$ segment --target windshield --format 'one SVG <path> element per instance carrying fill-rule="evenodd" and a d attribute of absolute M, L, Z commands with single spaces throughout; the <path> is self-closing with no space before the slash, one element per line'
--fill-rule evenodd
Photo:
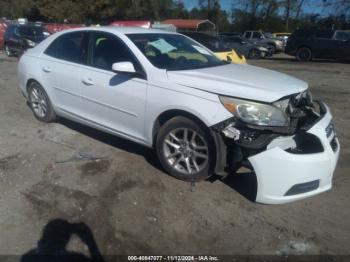
<path fill-rule="evenodd" d="M 44 35 L 43 30 L 41 27 L 34 27 L 24 26 L 20 26 L 19 29 L 20 35 L 25 36 L 29 36 L 33 37 L 42 36 Z"/>
<path fill-rule="evenodd" d="M 204 68 L 218 66 L 226 64 L 206 49 L 188 38 L 184 36 L 175 34 L 131 34 L 127 35 L 152 64 L 158 68 L 169 70 L 184 70 Z"/>

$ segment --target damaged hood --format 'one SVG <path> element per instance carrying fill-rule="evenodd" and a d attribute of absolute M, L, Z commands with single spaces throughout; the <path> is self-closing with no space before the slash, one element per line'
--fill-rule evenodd
<path fill-rule="evenodd" d="M 300 80 L 282 73 L 253 66 L 247 65 L 242 65 L 231 64 L 227 65 L 201 69 L 177 71 L 169 71 L 167 72 L 169 80 L 177 84 L 217 94 L 266 102 L 273 102 L 285 96 L 302 92 L 308 88 L 308 84 Z"/>

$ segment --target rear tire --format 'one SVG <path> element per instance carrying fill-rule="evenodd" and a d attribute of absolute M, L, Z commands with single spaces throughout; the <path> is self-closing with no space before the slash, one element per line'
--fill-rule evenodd
<path fill-rule="evenodd" d="M 156 150 L 159 161 L 167 173 L 176 178 L 181 180 L 194 182 L 204 180 L 210 176 L 211 165 L 214 159 L 213 154 L 214 152 L 210 137 L 196 122 L 184 117 L 174 117 L 168 121 L 161 127 L 156 139 Z"/>
<path fill-rule="evenodd" d="M 29 87 L 28 90 L 28 96 L 29 104 L 32 110 L 35 117 L 40 121 L 48 123 L 48 122 L 52 122 L 56 119 L 56 115 L 54 111 L 50 100 L 44 89 L 40 84 L 36 82 L 32 82 Z"/>
<path fill-rule="evenodd" d="M 296 53 L 296 59 L 301 62 L 307 62 L 312 60 L 312 52 L 310 48 L 306 47 L 302 47 L 298 49 Z"/>

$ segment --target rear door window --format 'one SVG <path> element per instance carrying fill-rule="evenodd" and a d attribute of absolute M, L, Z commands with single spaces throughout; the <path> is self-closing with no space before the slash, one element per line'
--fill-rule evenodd
<path fill-rule="evenodd" d="M 52 42 L 50 46 L 46 49 L 45 54 L 52 57 L 63 60 L 71 62 L 85 64 L 87 56 L 87 38 L 88 34 L 83 31 L 78 32 L 67 33 L 59 37 Z"/>
<path fill-rule="evenodd" d="M 334 33 L 333 31 L 329 30 L 319 30 L 318 32 L 317 30 L 314 36 L 315 38 L 319 38 L 330 39 L 333 37 Z"/>

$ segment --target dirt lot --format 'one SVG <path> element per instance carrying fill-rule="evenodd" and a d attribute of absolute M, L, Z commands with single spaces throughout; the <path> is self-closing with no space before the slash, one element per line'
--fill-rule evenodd
<path fill-rule="evenodd" d="M 249 63 L 287 73 L 309 82 L 314 95 L 323 99 L 332 109 L 342 149 L 339 163 L 335 175 L 333 189 L 326 193 L 301 201 L 284 205 L 273 206 L 257 204 L 249 200 L 250 189 L 245 185 L 252 185 L 253 177 L 244 175 L 228 177 L 225 181 L 204 182 L 193 185 L 173 179 L 161 171 L 152 151 L 132 143 L 65 120 L 48 125 L 36 121 L 26 104 L 18 88 L 16 76 L 16 59 L 9 59 L 0 53 L 0 248 L 0 254 L 23 254 L 36 246 L 45 225 L 52 219 L 59 218 L 72 222 L 83 222 L 92 230 L 98 247 L 103 254 L 336 254 L 349 254 L 350 228 L 350 178 L 349 174 L 350 168 L 350 120 L 350 65 L 326 61 L 301 64 L 282 55 L 270 60 L 249 61 Z M 86 253 L 86 247 L 74 236 L 69 243 L 69 249 Z"/>

